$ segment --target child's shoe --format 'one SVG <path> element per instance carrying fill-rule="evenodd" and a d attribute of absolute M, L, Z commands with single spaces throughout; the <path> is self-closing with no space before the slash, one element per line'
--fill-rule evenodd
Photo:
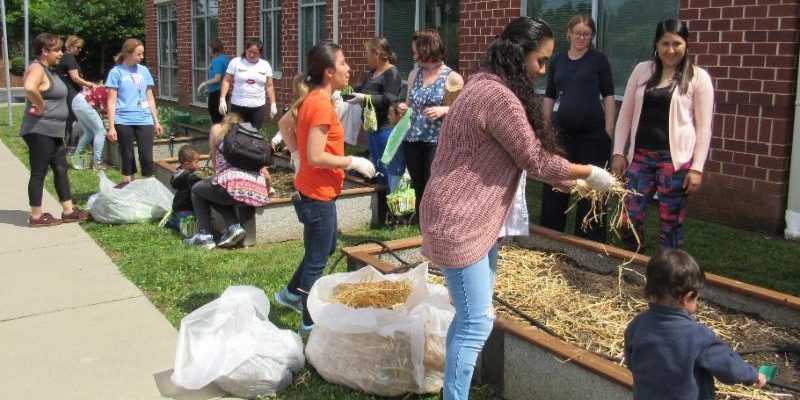
<path fill-rule="evenodd" d="M 227 228 L 220 240 L 217 246 L 221 248 L 229 248 L 233 247 L 237 245 L 244 239 L 245 235 L 245 231 L 240 224 L 234 224 Z"/>
<path fill-rule="evenodd" d="M 300 336 L 304 339 L 308 339 L 309 336 L 314 327 L 314 324 L 308 325 L 307 325 L 303 322 L 302 321 L 299 329 L 298 332 Z"/>
<path fill-rule="evenodd" d="M 184 240 L 184 244 L 188 246 L 199 246 L 206 250 L 210 250 L 216 247 L 212 234 L 198 233 L 190 238 Z"/>
<path fill-rule="evenodd" d="M 282 306 L 289 308 L 295 311 L 295 312 L 302 313 L 303 307 L 302 301 L 302 297 L 298 295 L 293 294 L 287 290 L 289 289 L 285 287 L 276 293 L 274 297 L 277 303 Z"/>

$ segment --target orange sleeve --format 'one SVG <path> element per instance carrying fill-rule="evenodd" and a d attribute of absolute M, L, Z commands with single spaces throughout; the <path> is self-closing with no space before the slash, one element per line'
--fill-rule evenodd
<path fill-rule="evenodd" d="M 321 96 L 313 98 L 314 102 L 309 104 L 308 123 L 309 128 L 316 126 L 329 126 L 333 125 L 332 120 L 336 116 L 333 104 L 332 104 Z"/>

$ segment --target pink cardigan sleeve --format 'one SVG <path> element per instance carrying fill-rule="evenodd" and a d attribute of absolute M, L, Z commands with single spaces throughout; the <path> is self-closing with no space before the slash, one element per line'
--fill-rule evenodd
<path fill-rule="evenodd" d="M 712 133 L 712 126 L 714 102 L 714 91 L 710 76 L 703 68 L 695 67 L 695 83 L 693 95 L 693 109 L 694 125 L 696 136 L 691 169 L 699 172 L 703 172 L 703 168 L 709 152 L 710 144 Z"/>
<path fill-rule="evenodd" d="M 650 74 L 651 62 L 642 62 L 636 66 L 629 77 L 624 94 L 623 101 L 619 113 L 614 133 L 614 140 L 613 155 L 619 154 L 627 157 L 628 153 L 626 146 L 631 139 L 632 129 L 632 125 L 634 117 L 636 102 L 635 96 L 642 74 L 646 73 Z"/>

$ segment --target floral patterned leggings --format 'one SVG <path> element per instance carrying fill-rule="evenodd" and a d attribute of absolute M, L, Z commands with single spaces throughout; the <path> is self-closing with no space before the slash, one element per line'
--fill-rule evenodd
<path fill-rule="evenodd" d="M 623 228 L 621 234 L 625 247 L 635 252 L 638 246 L 633 231 L 629 228 L 628 215 L 643 247 L 645 242 L 644 228 L 648 203 L 652 197 L 654 190 L 658 191 L 659 214 L 661 230 L 660 237 L 660 245 L 669 248 L 682 248 L 684 243 L 683 226 L 687 196 L 683 184 L 692 162 L 685 163 L 679 170 L 675 170 L 668 150 L 651 151 L 644 149 L 636 149 L 631 163 L 626 173 L 627 183 L 627 188 L 638 192 L 642 196 L 626 196 L 625 203 L 629 214 L 623 217 Z"/>

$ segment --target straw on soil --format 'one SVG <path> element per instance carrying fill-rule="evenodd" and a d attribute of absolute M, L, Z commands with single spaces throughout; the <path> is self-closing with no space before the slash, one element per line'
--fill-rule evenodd
<path fill-rule="evenodd" d="M 623 226 L 625 220 L 630 220 L 627 208 L 624 200 L 626 196 L 640 196 L 641 194 L 633 190 L 627 189 L 624 183 L 620 181 L 616 181 L 609 190 L 603 192 L 592 189 L 585 185 L 581 184 L 575 185 L 571 191 L 573 200 L 566 213 L 575 208 L 579 200 L 588 200 L 590 203 L 590 209 L 581 222 L 581 227 L 584 231 L 588 231 L 593 224 L 597 224 L 603 222 L 603 217 L 608 211 L 609 215 L 608 222 L 608 227 L 612 233 L 619 237 L 619 233 Z M 637 244 L 637 248 L 641 248 L 641 242 L 635 230 L 631 229 Z"/>
<path fill-rule="evenodd" d="M 371 281 L 355 283 L 343 283 L 336 286 L 331 301 L 349 306 L 355 308 L 377 308 L 392 309 L 405 303 L 412 291 L 412 285 L 410 280 L 403 280 L 401 281 Z"/>
<path fill-rule="evenodd" d="M 571 285 L 566 275 L 558 266 L 558 255 L 509 246 L 502 249 L 499 255 L 496 286 L 496 294 L 500 297 L 562 336 L 567 342 L 587 350 L 613 357 L 622 357 L 625 329 L 633 317 L 647 308 L 647 303 L 640 297 L 639 290 L 629 285 L 621 285 L 619 290 L 598 294 L 592 294 Z M 780 338 L 786 337 L 776 329 L 761 325 L 749 318 L 745 318 L 746 323 L 734 323 L 715 313 L 707 307 L 702 307 L 696 318 L 737 349 L 742 344 L 735 341 L 736 334 L 754 329 L 761 329 L 764 333 Z M 740 385 L 732 386 L 717 384 L 722 399 L 775 399 L 762 391 Z M 518 320 L 524 321 L 515 314 L 500 307 L 498 311 Z"/>

